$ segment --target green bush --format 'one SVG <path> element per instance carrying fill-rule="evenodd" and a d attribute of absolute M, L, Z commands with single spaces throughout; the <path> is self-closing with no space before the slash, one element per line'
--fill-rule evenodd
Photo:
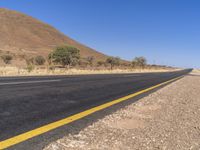
<path fill-rule="evenodd" d="M 78 63 L 80 58 L 80 50 L 74 47 L 68 46 L 60 46 L 62 47 L 57 47 L 53 52 L 49 54 L 49 59 L 51 64 L 51 62 L 62 65 L 64 67 L 74 65 Z"/>

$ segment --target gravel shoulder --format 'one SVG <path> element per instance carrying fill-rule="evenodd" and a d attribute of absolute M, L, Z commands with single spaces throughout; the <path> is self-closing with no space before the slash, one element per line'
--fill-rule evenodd
<path fill-rule="evenodd" d="M 101 119 L 84 129 L 75 135 L 68 135 L 48 145 L 44 150 L 116 150 L 129 150 L 138 149 L 146 150 L 150 149 L 153 150 L 158 149 L 175 150 L 179 149 L 184 150 L 188 149 L 195 150 L 200 149 L 200 72 L 194 72 L 181 79 L 151 94 L 128 106 L 117 111 L 116 112 Z"/>

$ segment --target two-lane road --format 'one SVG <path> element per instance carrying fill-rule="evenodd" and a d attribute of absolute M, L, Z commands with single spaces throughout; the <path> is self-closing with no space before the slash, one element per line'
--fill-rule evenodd
<path fill-rule="evenodd" d="M 4 141 L 13 137 L 32 130 L 67 117 L 108 102 L 156 85 L 177 77 L 184 75 L 192 70 L 183 70 L 183 71 L 160 73 L 148 73 L 126 74 L 89 75 L 63 76 L 26 77 L 1 77 L 0 80 L 0 141 Z M 1 150 L 1 143 L 0 148 Z"/>

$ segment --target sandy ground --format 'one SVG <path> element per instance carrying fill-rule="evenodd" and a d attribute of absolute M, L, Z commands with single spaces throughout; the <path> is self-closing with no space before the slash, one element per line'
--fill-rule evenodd
<path fill-rule="evenodd" d="M 34 71 L 29 72 L 25 69 L 20 69 L 16 67 L 7 66 L 5 67 L 0 67 L 0 76 L 32 76 L 51 75 L 71 75 L 88 74 L 101 74 L 118 73 L 133 73 L 150 72 L 161 72 L 172 71 L 181 70 L 179 69 L 130 69 L 124 70 L 120 69 L 108 70 L 90 70 L 72 69 L 57 69 L 53 70 L 43 69 L 37 69 L 39 68 L 32 70 Z"/>
<path fill-rule="evenodd" d="M 158 149 L 167 150 L 200 150 L 200 72 L 195 72 L 155 92 L 133 104 L 130 105 L 110 115 L 109 115 L 87 127 L 81 131 L 76 135 L 69 135 L 52 143 L 45 148 L 45 150 L 150 150 L 154 150 Z"/>

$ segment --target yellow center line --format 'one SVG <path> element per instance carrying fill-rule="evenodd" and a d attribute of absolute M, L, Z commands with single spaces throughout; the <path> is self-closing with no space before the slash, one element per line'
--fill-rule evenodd
<path fill-rule="evenodd" d="M 29 131 L 13 137 L 0 142 L 0 149 L 4 149 L 20 143 L 25 141 L 29 139 L 45 133 L 52 130 L 57 128 L 68 124 L 74 121 L 78 120 L 96 112 L 102 110 L 111 106 L 135 97 L 142 94 L 167 84 L 183 77 L 184 76 L 181 76 L 167 81 L 151 87 L 140 91 L 126 96 L 112 101 L 106 103 L 101 105 L 87 110 L 60 120 L 46 125 L 40 127 Z"/>

